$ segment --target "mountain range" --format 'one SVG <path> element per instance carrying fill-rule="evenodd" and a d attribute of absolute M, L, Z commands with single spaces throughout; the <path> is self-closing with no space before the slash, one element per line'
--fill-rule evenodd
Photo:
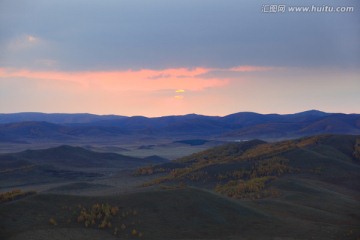
<path fill-rule="evenodd" d="M 299 113 L 282 115 L 278 114 L 262 114 L 250 112 L 240 112 L 222 117 L 216 116 L 208 116 L 192 114 L 180 116 L 169 116 L 149 118 L 141 116 L 128 117 L 112 115 L 72 114 L 17 113 L 0 115 L 0 142 L 23 142 L 35 140 L 40 141 L 58 140 L 62 141 L 71 140 L 77 141 L 83 138 L 89 139 L 103 137 L 124 138 L 144 136 L 159 137 L 170 137 L 182 139 L 192 138 L 223 139 L 244 140 L 257 138 L 267 140 L 287 139 L 318 134 L 360 134 L 360 114 L 327 113 L 315 110 L 311 110 Z"/>

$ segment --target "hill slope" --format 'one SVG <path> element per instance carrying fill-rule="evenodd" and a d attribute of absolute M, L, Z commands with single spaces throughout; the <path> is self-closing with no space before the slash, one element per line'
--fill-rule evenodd
<path fill-rule="evenodd" d="M 82 168 L 101 167 L 105 168 L 118 167 L 133 167 L 138 165 L 158 163 L 166 161 L 167 160 L 157 157 L 148 157 L 144 159 L 122 155 L 114 153 L 103 153 L 91 151 L 80 147 L 76 147 L 65 145 L 63 145 L 58 147 L 38 150 L 27 150 L 19 153 L 3 154 L 0 155 L 0 165 L 8 159 L 12 159 L 18 161 L 28 162 L 39 165 L 43 164 L 56 166 L 64 168 L 80 167 Z"/>
<path fill-rule="evenodd" d="M 321 192 L 322 196 L 332 199 L 335 195 L 339 200 L 337 205 L 325 198 L 322 204 L 329 207 L 328 209 L 309 206 L 303 199 L 298 198 L 302 203 L 291 201 L 290 197 L 310 197 L 307 201 L 314 200 L 311 194 L 303 196 L 299 185 L 297 191 L 287 199 L 247 201 L 234 201 L 200 189 L 188 188 L 169 190 L 156 190 L 123 195 L 99 197 L 87 197 L 41 194 L 5 204 L 0 205 L 0 239 L 35 239 L 39 240 L 53 238 L 61 240 L 70 239 L 82 239 L 85 235 L 87 239 L 177 239 L 181 240 L 218 239 L 267 239 L 355 239 L 359 231 L 356 227 L 359 220 L 354 216 L 357 212 L 357 204 L 355 200 L 335 191 Z M 96 224 L 85 227 L 83 222 L 79 222 L 78 214 L 97 205 L 107 204 L 111 206 L 119 207 L 119 213 L 110 217 L 111 225 L 100 229 Z M 49 219 L 54 219 L 50 223 Z"/>
<path fill-rule="evenodd" d="M 295 176 L 299 178 L 314 179 L 352 189 L 360 189 L 360 137 L 343 135 L 319 135 L 321 136 L 308 137 L 295 140 L 291 140 L 274 143 L 268 143 L 258 140 L 223 145 L 164 164 L 138 169 L 137 174 L 152 174 L 161 173 L 166 175 L 157 179 L 154 183 L 169 182 L 185 182 L 192 185 L 214 189 L 219 192 L 237 198 L 259 198 L 278 194 L 275 190 L 271 188 L 273 182 L 279 181 L 285 176 Z"/>
<path fill-rule="evenodd" d="M 167 161 L 168 160 L 155 156 L 141 158 L 131 157 L 113 153 L 102 153 L 90 151 L 82 148 L 64 145 L 58 147 L 39 150 L 28 150 L 18 153 L 4 154 L 0 154 L 0 187 L 10 186 L 27 185 L 37 183 L 44 183 L 56 181 L 73 180 L 90 180 L 90 179 L 103 176 L 98 170 L 101 169 L 107 169 L 114 172 L 121 170 L 134 168 L 145 165 L 159 163 Z"/>

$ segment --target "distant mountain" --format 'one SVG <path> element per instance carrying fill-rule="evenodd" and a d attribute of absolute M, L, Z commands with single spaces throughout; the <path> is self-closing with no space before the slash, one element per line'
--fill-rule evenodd
<path fill-rule="evenodd" d="M 63 124 L 84 123 L 88 123 L 106 120 L 115 120 L 119 119 L 124 118 L 123 116 L 111 115 L 97 115 L 84 113 L 76 114 L 50 113 L 52 114 L 33 112 L 24 112 L 22 113 L 0 114 L 0 123 L 24 122 L 43 121 L 53 123 Z"/>
<path fill-rule="evenodd" d="M 71 140 L 111 138 L 121 138 L 145 136 L 158 138 L 167 137 L 181 139 L 207 139 L 212 138 L 234 140 L 244 140 L 257 138 L 267 140 L 287 139 L 326 133 L 331 134 L 360 134 L 360 114 L 327 113 L 312 110 L 294 114 L 262 114 L 247 112 L 237 113 L 222 117 L 191 114 L 182 116 L 169 116 L 153 118 L 142 117 L 102 116 L 77 114 L 59 115 L 35 114 L 36 118 L 42 121 L 18 122 L 13 122 L 5 124 L 0 124 L 0 142 L 43 141 L 59 140 L 60 141 Z M 0 122 L 5 122 L 11 119 L 17 120 L 26 119 L 12 114 L 2 114 L 0 118 Z M 28 112 L 23 115 L 28 116 Z"/>
<path fill-rule="evenodd" d="M 16 123 L 0 124 L 0 141 L 10 140 L 33 139 L 57 139 L 64 140 L 70 138 L 65 132 L 66 127 L 64 126 L 51 123 L 47 122 L 14 122 Z"/>
<path fill-rule="evenodd" d="M 223 134 L 227 137 L 254 138 L 270 139 L 283 138 L 290 138 L 315 135 L 320 134 L 360 134 L 360 114 L 329 114 L 311 111 L 292 115 L 282 115 L 275 117 L 278 119 L 272 120 L 268 119 L 256 124 L 249 124 L 245 127 Z"/>
<path fill-rule="evenodd" d="M 94 137 L 92 138 L 117 136 L 126 134 L 126 131 L 119 128 L 112 127 L 92 126 L 83 125 L 73 126 L 63 125 L 46 122 L 15 122 L 17 123 L 0 124 L 0 142 L 4 142 L 8 141 L 11 142 L 31 140 L 42 140 L 48 141 L 55 140 L 59 141 L 76 140 L 82 137 Z"/>

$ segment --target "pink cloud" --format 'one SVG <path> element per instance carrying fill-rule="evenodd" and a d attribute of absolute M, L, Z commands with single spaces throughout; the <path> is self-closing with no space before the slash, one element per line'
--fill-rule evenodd
<path fill-rule="evenodd" d="M 210 69 L 200 68 L 189 69 L 183 68 L 176 69 L 154 70 L 146 69 L 135 71 L 131 70 L 125 71 L 91 72 L 65 72 L 43 71 L 18 70 L 4 69 L 0 69 L 0 78 L 22 78 L 49 81 L 63 81 L 77 83 L 79 87 L 86 89 L 91 88 L 95 88 L 99 90 L 119 91 L 121 90 L 126 91 L 130 90 L 143 91 L 153 91 L 169 89 L 186 89 L 190 91 L 200 91 L 208 88 L 225 86 L 228 82 L 224 79 L 203 79 L 196 77 L 199 75 L 210 71 Z"/>
<path fill-rule="evenodd" d="M 115 71 L 64 72 L 60 71 L 35 71 L 24 69 L 16 69 L 0 68 L 0 89 L 11 93 L 8 99 L 11 104 L 0 106 L 0 110 L 13 112 L 18 111 L 76 112 L 88 112 L 105 114 L 114 113 L 125 115 L 138 115 L 155 116 L 179 114 L 185 114 L 191 112 L 204 113 L 205 109 L 209 112 L 212 108 L 224 111 L 234 104 L 228 93 L 235 92 L 239 94 L 237 89 L 241 90 L 252 84 L 243 76 L 236 77 L 236 81 L 225 74 L 209 78 L 205 75 L 218 71 L 259 72 L 273 69 L 269 67 L 249 66 L 241 66 L 227 69 L 195 68 L 176 68 L 157 70 L 150 69 Z"/>
<path fill-rule="evenodd" d="M 276 69 L 277 68 L 272 67 L 262 66 L 239 66 L 235 67 L 228 69 L 229 71 L 240 72 L 255 72 L 264 71 L 268 71 Z"/>

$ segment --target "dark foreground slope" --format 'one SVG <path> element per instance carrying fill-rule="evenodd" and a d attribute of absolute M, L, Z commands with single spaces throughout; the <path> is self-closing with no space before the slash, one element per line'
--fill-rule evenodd
<path fill-rule="evenodd" d="M 81 197 L 61 195 L 39 195 L 0 205 L 0 239 L 38 239 L 167 239 L 356 239 L 359 233 L 358 202 L 347 195 L 333 190 L 319 190 L 305 184 L 289 191 L 289 196 L 276 199 L 251 201 L 236 201 L 208 192 L 191 188 L 168 190 L 157 190 L 118 196 L 98 197 Z M 99 229 L 100 222 L 96 218 L 93 226 L 90 222 L 87 228 L 79 217 L 82 211 L 86 211 L 96 204 L 107 204 L 112 207 L 118 207 L 119 211 L 109 217 L 110 225 Z M 315 201 L 317 197 L 325 197 L 321 203 L 327 207 L 318 208 L 306 203 Z M 335 195 L 337 199 L 336 204 L 331 200 Z M 303 195 L 310 190 L 314 190 L 307 195 Z M 310 196 L 306 201 L 301 199 Z M 294 202 L 293 197 L 299 199 Z"/>

